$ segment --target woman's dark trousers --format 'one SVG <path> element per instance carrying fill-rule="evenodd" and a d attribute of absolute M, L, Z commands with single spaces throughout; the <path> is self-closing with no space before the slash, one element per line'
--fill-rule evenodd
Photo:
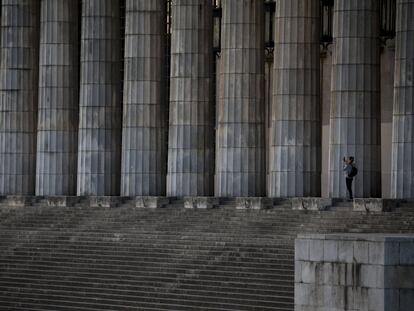
<path fill-rule="evenodd" d="M 349 194 L 348 198 L 352 200 L 353 198 L 352 185 L 353 179 L 349 178 L 346 178 L 346 185 L 348 193 Z"/>

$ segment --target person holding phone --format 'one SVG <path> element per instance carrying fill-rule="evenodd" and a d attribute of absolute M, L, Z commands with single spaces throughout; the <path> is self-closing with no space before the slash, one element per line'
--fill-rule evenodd
<path fill-rule="evenodd" d="M 346 185 L 348 194 L 348 198 L 349 200 L 353 200 L 353 196 L 352 185 L 353 179 L 357 174 L 357 169 L 355 166 L 354 161 L 354 157 L 351 156 L 347 158 L 345 156 L 343 159 L 344 166 L 343 169 L 346 181 Z"/>

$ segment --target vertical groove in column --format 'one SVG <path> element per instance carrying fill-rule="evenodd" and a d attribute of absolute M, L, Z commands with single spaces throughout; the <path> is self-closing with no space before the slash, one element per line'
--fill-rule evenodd
<path fill-rule="evenodd" d="M 213 92 L 213 49 L 212 0 L 175 0 L 172 7 L 172 36 L 170 106 L 168 160 L 167 195 L 174 196 L 207 196 L 214 195 L 214 129 Z"/>
<path fill-rule="evenodd" d="M 270 166 L 268 195 L 271 197 L 320 196 L 321 168 L 320 87 L 320 50 L 319 43 L 320 37 L 319 30 L 320 0 L 277 0 L 276 6 L 274 69 L 274 81 L 270 141 Z"/>
<path fill-rule="evenodd" d="M 40 12 L 39 7 L 40 2 L 36 0 L 29 1 L 25 0 L 2 0 L 1 30 L 0 101 L 0 194 L 7 195 L 33 195 L 35 191 L 36 141 L 38 86 L 38 49 Z"/>
<path fill-rule="evenodd" d="M 223 0 L 220 83 L 218 113 L 216 177 L 216 195 L 223 197 L 235 197 L 264 196 L 266 191 L 265 182 L 266 175 L 265 156 L 264 81 L 264 9 L 262 0 Z"/>
<path fill-rule="evenodd" d="M 78 121 L 78 7 L 79 1 L 67 0 L 41 0 L 41 22 L 39 80 L 39 99 L 37 147 L 36 184 L 36 195 L 76 195 L 76 176 Z"/>
<path fill-rule="evenodd" d="M 380 154 L 380 88 L 379 5 L 379 0 L 361 0 L 357 1 L 341 0 L 336 0 L 334 8 L 334 27 L 333 31 L 334 43 L 332 74 L 332 99 L 330 117 L 330 159 L 329 165 L 330 197 L 346 197 L 345 177 L 342 167 L 342 157 L 354 155 L 359 172 L 355 180 L 355 197 L 376 197 L 381 195 Z"/>
<path fill-rule="evenodd" d="M 125 54 L 123 131 L 122 148 L 122 161 L 121 192 L 122 196 L 156 196 L 165 195 L 166 163 L 166 113 L 164 87 L 165 43 L 165 0 L 140 0 L 136 1 L 126 0 L 126 23 Z"/>
<path fill-rule="evenodd" d="M 392 160 L 391 185 L 391 196 L 394 198 L 407 199 L 414 198 L 414 0 L 397 0 L 396 46 L 395 57 L 394 103 L 393 112 Z"/>
<path fill-rule="evenodd" d="M 83 0 L 82 5 L 81 65 L 78 158 L 78 172 L 77 195 L 119 195 L 120 181 L 121 126 L 120 77 L 120 29 L 119 0 Z"/>

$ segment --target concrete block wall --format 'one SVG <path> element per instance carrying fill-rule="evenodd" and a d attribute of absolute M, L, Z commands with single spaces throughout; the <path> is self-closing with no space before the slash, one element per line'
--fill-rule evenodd
<path fill-rule="evenodd" d="M 295 311 L 323 311 L 327 310 L 344 311 L 354 311 L 358 310 L 371 311 L 409 311 L 413 309 L 414 295 L 414 235 L 355 234 L 317 234 L 315 235 L 300 235 L 295 241 Z"/>

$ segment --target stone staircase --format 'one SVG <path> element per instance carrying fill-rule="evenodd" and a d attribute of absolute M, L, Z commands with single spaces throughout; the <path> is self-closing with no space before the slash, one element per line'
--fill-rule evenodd
<path fill-rule="evenodd" d="M 365 232 L 414 233 L 414 204 L 407 203 L 395 211 L 387 213 L 370 213 L 354 212 L 340 206 L 328 211 L 308 211 L 292 210 L 282 201 L 272 208 L 263 210 L 237 210 L 233 200 L 222 200 L 218 208 L 204 210 L 198 209 L 183 209 L 183 200 L 175 200 L 162 209 L 137 209 L 127 199 L 114 208 L 88 206 L 86 201 L 80 201 L 72 207 L 46 207 L 39 201 L 28 207 L 0 207 L 0 310 L 160 310 L 270 310 L 285 311 L 294 309 L 294 249 L 293 240 L 298 233 Z"/>

